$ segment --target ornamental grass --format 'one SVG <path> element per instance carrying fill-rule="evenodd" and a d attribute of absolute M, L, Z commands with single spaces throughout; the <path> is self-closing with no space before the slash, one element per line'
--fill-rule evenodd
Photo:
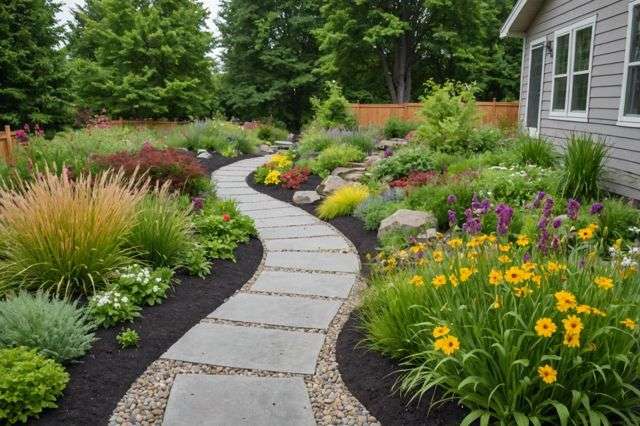
<path fill-rule="evenodd" d="M 85 174 L 72 181 L 66 172 L 59 176 L 47 170 L 32 181 L 23 183 L 14 189 L 0 189 L 0 238 L 3 242 L 0 255 L 0 294 L 12 289 L 44 290 L 66 296 L 91 294 L 105 286 L 111 274 L 117 269 L 130 263 L 129 252 L 123 246 L 127 236 L 136 220 L 136 208 L 146 193 L 146 184 L 139 184 L 134 176 L 127 178 L 120 172 L 107 171 L 94 177 Z"/>
<path fill-rule="evenodd" d="M 365 200 L 369 195 L 368 188 L 360 184 L 354 184 L 341 187 L 321 202 L 317 209 L 318 216 L 322 219 L 332 219 L 339 216 L 349 215 L 354 212 L 357 206 Z"/>
<path fill-rule="evenodd" d="M 510 215 L 507 206 L 489 207 L 483 214 L 478 207 L 470 211 L 463 232 L 459 231 L 428 246 L 416 243 L 403 250 L 380 255 L 361 313 L 370 347 L 402 362 L 404 375 L 397 386 L 417 398 L 437 387 L 444 391 L 444 399 L 457 399 L 470 410 L 463 424 L 471 423 L 513 425 L 566 424 L 636 424 L 640 422 L 638 376 L 640 365 L 639 319 L 640 315 L 640 278 L 637 265 L 637 249 L 625 250 L 622 240 L 610 248 L 611 258 L 598 257 L 599 229 L 595 223 L 577 230 L 570 228 L 550 229 L 547 211 L 551 203 L 547 197 L 542 210 L 538 238 L 509 234 Z M 499 215 L 497 232 L 478 229 L 475 220 L 482 215 Z"/>

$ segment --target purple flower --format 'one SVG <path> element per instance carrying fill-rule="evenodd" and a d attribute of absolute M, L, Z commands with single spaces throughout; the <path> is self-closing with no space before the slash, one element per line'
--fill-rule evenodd
<path fill-rule="evenodd" d="M 544 203 L 542 215 L 547 218 L 550 217 L 551 214 L 554 206 L 554 202 L 553 198 L 549 197 L 547 198 L 546 198 Z"/>
<path fill-rule="evenodd" d="M 21 143 L 26 143 L 28 140 L 28 134 L 23 130 L 18 130 L 15 132 L 15 136 L 17 140 Z"/>
<path fill-rule="evenodd" d="M 449 211 L 448 209 L 448 220 L 450 227 L 454 227 L 457 223 L 457 216 L 455 211 L 450 209 Z"/>
<path fill-rule="evenodd" d="M 526 252 L 523 257 L 523 262 L 530 262 L 532 258 L 531 254 L 528 252 Z"/>
<path fill-rule="evenodd" d="M 23 125 L 23 129 L 26 133 L 30 133 L 30 127 L 28 123 L 26 123 Z"/>
<path fill-rule="evenodd" d="M 509 226 L 510 226 L 513 215 L 513 209 L 506 204 L 499 204 L 495 210 L 498 219 L 497 226 L 497 233 L 501 235 L 507 234 L 509 230 Z"/>
<path fill-rule="evenodd" d="M 553 220 L 552 225 L 554 229 L 556 229 L 560 228 L 561 224 L 562 226 L 562 222 L 563 222 L 561 217 L 557 217 Z"/>
<path fill-rule="evenodd" d="M 44 135 L 44 129 L 41 129 L 37 123 L 35 126 L 35 133 L 37 136 L 41 136 Z"/>
<path fill-rule="evenodd" d="M 392 156 L 393 155 L 393 151 L 391 149 L 387 148 L 384 151 L 384 157 L 387 158 Z"/>
<path fill-rule="evenodd" d="M 456 195 L 452 194 L 450 194 L 447 198 L 447 202 L 449 205 L 454 204 L 457 202 L 457 198 Z"/>
<path fill-rule="evenodd" d="M 593 203 L 590 209 L 590 214 L 595 215 L 600 214 L 602 211 L 604 207 L 602 203 L 596 202 L 597 203 Z"/>
<path fill-rule="evenodd" d="M 478 218 L 474 217 L 473 210 L 470 208 L 465 210 L 465 223 L 463 224 L 463 228 L 468 234 L 473 235 L 478 233 L 481 231 L 482 225 Z"/>
<path fill-rule="evenodd" d="M 192 206 L 194 211 L 198 211 L 204 208 L 204 199 L 201 197 L 193 197 L 192 200 Z"/>
<path fill-rule="evenodd" d="M 541 229 L 539 234 L 537 247 L 542 253 L 546 254 L 548 249 L 549 234 L 547 228 L 545 227 Z"/>
<path fill-rule="evenodd" d="M 580 208 L 580 204 L 577 200 L 573 199 L 569 199 L 568 201 L 567 208 L 567 214 L 571 220 L 576 220 L 578 216 Z"/>
<path fill-rule="evenodd" d="M 552 240 L 552 245 L 551 245 L 553 250 L 556 251 L 559 249 L 560 245 L 560 241 L 558 237 L 556 236 L 554 236 Z"/>
<path fill-rule="evenodd" d="M 539 191 L 534 199 L 533 203 L 533 207 L 535 208 L 539 208 L 543 199 L 545 198 L 546 194 L 544 191 L 540 191 L 540 193 Z"/>

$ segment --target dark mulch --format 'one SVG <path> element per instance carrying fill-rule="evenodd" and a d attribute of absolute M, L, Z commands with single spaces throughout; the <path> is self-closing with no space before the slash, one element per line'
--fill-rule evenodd
<path fill-rule="evenodd" d="M 252 239 L 249 243 L 241 245 L 236 251 L 237 263 L 218 260 L 212 263 L 212 274 L 204 279 L 182 275 L 177 276 L 180 282 L 166 300 L 160 305 L 143 308 L 141 317 L 130 324 L 99 330 L 96 334 L 97 340 L 88 354 L 76 363 L 66 366 L 71 378 L 62 398 L 58 402 L 58 408 L 44 413 L 40 419 L 33 420 L 30 424 L 45 425 L 106 425 L 117 404 L 135 380 L 174 343 L 192 327 L 214 310 L 250 279 L 261 262 L 263 249 L 258 239 Z M 115 338 L 122 329 L 129 327 L 136 330 L 140 336 L 140 348 L 121 350 Z M 210 172 L 222 166 L 251 156 L 229 159 L 215 154 L 211 159 L 202 161 Z"/>
<path fill-rule="evenodd" d="M 225 157 L 219 154 L 214 152 L 209 153 L 213 156 L 208 159 L 199 159 L 200 163 L 204 165 L 209 173 L 213 172 L 219 168 L 245 159 L 252 158 L 256 157 L 258 155 L 246 154 L 236 157 L 231 158 L 229 157 Z"/>
<path fill-rule="evenodd" d="M 419 401 L 410 402 L 409 398 L 392 391 L 393 386 L 398 377 L 397 373 L 401 367 L 395 362 L 375 352 L 367 350 L 361 343 L 364 338 L 362 331 L 358 328 L 359 322 L 356 311 L 354 311 L 340 333 L 336 347 L 336 356 L 340 373 L 344 382 L 354 396 L 385 426 L 397 425 L 408 426 L 428 425 L 439 426 L 459 424 L 466 413 L 456 404 L 449 403 L 430 410 L 431 393 Z M 328 220 L 350 240 L 358 250 L 364 267 L 363 273 L 368 274 L 367 253 L 374 254 L 377 243 L 376 231 L 365 231 L 361 220 L 350 216 Z M 252 174 L 247 178 L 247 182 L 253 189 L 291 204 L 294 191 L 274 186 L 256 185 Z M 298 190 L 314 190 L 321 180 L 318 176 L 313 176 Z M 307 205 L 295 205 L 314 215 L 318 203 Z"/>

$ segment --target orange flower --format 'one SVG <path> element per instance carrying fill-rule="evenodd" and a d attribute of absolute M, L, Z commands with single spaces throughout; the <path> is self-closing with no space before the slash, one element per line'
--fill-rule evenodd
<path fill-rule="evenodd" d="M 551 318 L 545 318 L 538 319 L 535 326 L 535 330 L 538 336 L 545 337 L 550 337 L 554 334 L 557 329 L 557 327 Z"/>
<path fill-rule="evenodd" d="M 556 382 L 557 378 L 557 372 L 553 367 L 548 364 L 538 368 L 538 374 L 539 376 L 545 383 L 550 384 Z"/>

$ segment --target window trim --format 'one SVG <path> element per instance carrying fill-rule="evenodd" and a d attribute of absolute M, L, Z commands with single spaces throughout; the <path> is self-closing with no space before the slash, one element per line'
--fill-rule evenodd
<path fill-rule="evenodd" d="M 619 108 L 619 112 L 617 126 L 636 127 L 640 127 L 640 116 L 627 116 L 624 112 L 626 100 L 626 96 L 628 75 L 628 71 L 632 64 L 635 66 L 640 65 L 640 62 L 630 63 L 631 35 L 633 15 L 633 11 L 635 7 L 640 7 L 640 0 L 634 0 L 629 3 L 628 8 L 628 12 L 626 38 L 624 63 Z"/>
<path fill-rule="evenodd" d="M 592 74 L 595 33 L 596 30 L 597 14 L 590 17 L 558 30 L 553 33 L 554 47 L 554 54 L 552 72 L 552 86 L 549 110 L 549 118 L 559 120 L 583 122 L 587 122 L 590 108 L 590 97 Z M 575 38 L 578 31 L 591 26 L 591 36 L 588 69 L 577 72 L 573 70 L 576 47 Z M 571 111 L 571 103 L 573 91 L 573 79 L 574 75 L 588 74 L 589 75 L 587 83 L 587 93 L 586 97 L 587 101 L 585 111 Z M 569 47 L 567 69 L 566 74 L 555 74 L 557 58 L 557 38 L 569 34 Z M 555 93 L 555 81 L 558 76 L 567 78 L 565 104 L 563 110 L 553 110 L 553 101 Z"/>
<path fill-rule="evenodd" d="M 544 78 L 546 62 L 546 44 L 547 38 L 545 36 L 532 40 L 528 48 L 529 61 L 528 65 L 529 71 L 527 74 L 527 94 L 524 113 L 524 126 L 530 135 L 537 137 L 537 133 L 539 133 L 540 129 L 542 114 L 542 105 L 544 90 Z M 542 50 L 542 70 L 540 78 L 541 79 L 540 92 L 540 96 L 538 108 L 538 117 L 537 128 L 535 128 L 535 135 L 532 135 L 532 128 L 527 126 L 527 121 L 529 106 L 529 95 L 531 79 L 531 66 L 532 54 L 534 47 L 539 47 L 541 44 Z"/>

